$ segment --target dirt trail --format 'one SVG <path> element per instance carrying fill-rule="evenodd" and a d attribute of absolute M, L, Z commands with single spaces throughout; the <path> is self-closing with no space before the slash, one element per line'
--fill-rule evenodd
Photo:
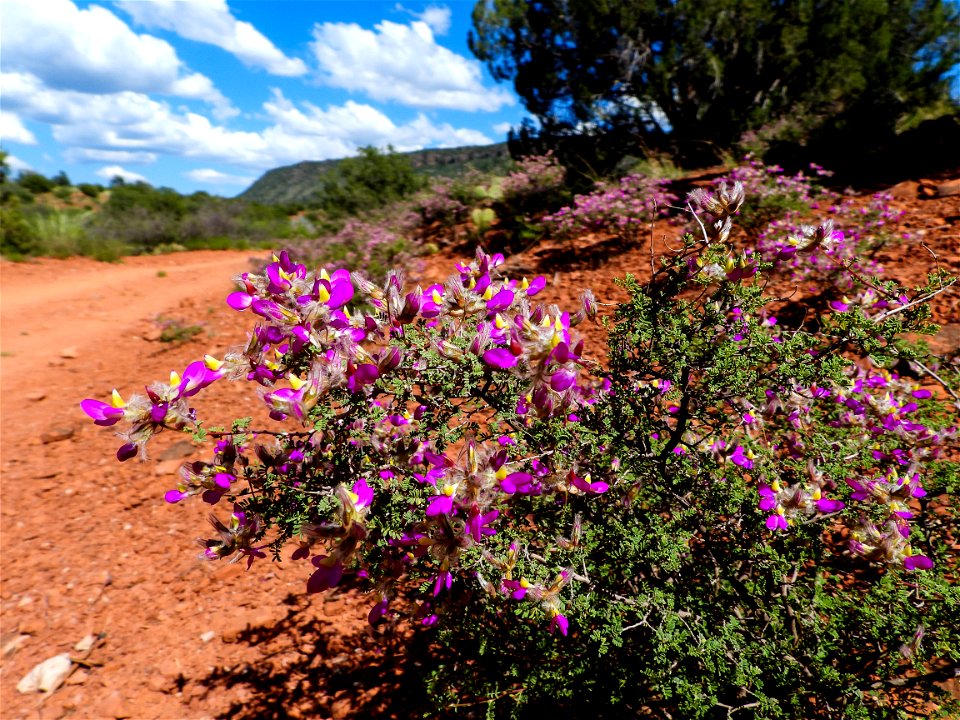
<path fill-rule="evenodd" d="M 63 350 L 72 348 L 79 352 L 108 353 L 110 334 L 122 332 L 130 324 L 161 314 L 178 303 L 186 292 L 197 298 L 222 296 L 230 289 L 230 276 L 249 268 L 250 251 L 201 251 L 160 256 L 131 257 L 119 264 L 107 264 L 83 258 L 64 260 L 45 259 L 23 264 L 3 263 L 0 269 L 0 379 L 5 391 L 19 385 L 35 371 L 60 355 Z"/>

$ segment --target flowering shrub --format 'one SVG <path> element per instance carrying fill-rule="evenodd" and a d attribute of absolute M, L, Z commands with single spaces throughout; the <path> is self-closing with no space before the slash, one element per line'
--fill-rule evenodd
<path fill-rule="evenodd" d="M 125 402 L 116 390 L 110 402 L 86 399 L 81 407 L 99 426 L 123 425 L 120 460 L 144 454 L 150 437 L 167 429 L 215 439 L 211 461 L 186 462 L 166 501 L 226 505 L 227 521 L 214 520 L 215 537 L 201 541 L 204 558 L 254 562 L 270 553 L 303 563 L 308 593 L 348 584 L 370 593 L 370 623 L 401 614 L 429 629 L 454 660 L 439 652 L 427 679 L 438 705 L 486 704 L 490 716 L 552 710 L 616 717 L 650 712 L 663 717 L 892 717 L 893 708 L 923 707 L 960 658 L 956 572 L 957 467 L 943 453 L 957 442 L 957 415 L 927 387 L 892 370 L 895 360 L 926 371 L 932 361 L 897 338 L 905 330 L 924 330 L 927 301 L 950 284 L 938 275 L 916 292 L 883 284 L 887 308 L 867 314 L 856 306 L 825 316 L 816 329 L 781 325 L 775 316 L 779 301 L 764 292 L 770 261 L 733 252 L 727 238 L 745 194 L 740 184 L 690 198 L 704 214 L 701 237 L 688 236 L 644 287 L 629 276 L 622 282 L 631 299 L 616 310 L 605 364 L 590 355 L 576 328 L 597 313 L 589 290 L 573 312 L 535 302 L 546 281 L 505 276 L 503 256 L 478 252 L 442 285 L 408 288 L 396 270 L 378 284 L 345 269 L 313 270 L 282 253 L 261 273 L 244 273 L 226 302 L 259 322 L 244 347 L 219 359 L 208 357 Z M 206 428 L 189 405 L 194 394 L 225 380 L 253 381 L 278 429 L 254 428 L 242 418 L 227 432 Z M 823 252 L 835 232 L 821 224 L 796 249 L 801 260 Z M 933 376 L 949 388 L 951 370 L 941 367 Z"/>
<path fill-rule="evenodd" d="M 784 175 L 779 166 L 766 166 L 748 156 L 741 165 L 716 182 L 716 187 L 739 182 L 752 200 L 751 205 L 744 208 L 738 220 L 738 226 L 746 232 L 750 246 L 754 243 L 761 256 L 773 263 L 773 271 L 799 282 L 826 282 L 843 290 L 853 289 L 856 275 L 871 277 L 882 276 L 883 269 L 872 257 L 887 242 L 909 239 L 907 235 L 897 237 L 889 228 L 901 219 L 902 213 L 891 208 L 892 197 L 885 193 L 874 194 L 866 206 L 862 206 L 853 199 L 816 186 L 815 179 L 800 172 L 792 176 Z M 811 219 L 825 215 L 831 221 L 836 234 L 819 253 L 802 258 L 797 257 L 797 248 L 812 231 Z M 811 170 L 816 177 L 826 177 L 832 174 L 812 163 Z"/>
<path fill-rule="evenodd" d="M 368 222 L 357 220 L 348 220 L 338 232 L 289 244 L 288 251 L 311 265 L 342 265 L 364 269 L 370 279 L 382 281 L 390 269 L 397 266 L 409 267 L 415 262 L 416 248 L 408 238 L 418 219 L 411 213 L 389 217 L 379 222 Z"/>
<path fill-rule="evenodd" d="M 517 163 L 517 168 L 508 174 L 503 180 L 500 187 L 502 198 L 505 202 L 514 202 L 522 198 L 540 197 L 560 191 L 563 187 L 565 179 L 565 171 L 549 151 L 546 155 L 521 158 Z"/>
<path fill-rule="evenodd" d="M 637 241 L 642 231 L 653 219 L 668 214 L 668 206 L 677 200 L 676 196 L 668 192 L 665 188 L 669 181 L 637 174 L 623 177 L 616 183 L 599 182 L 593 194 L 576 196 L 573 204 L 543 218 L 544 225 L 563 236 L 584 232 L 612 232 L 631 244 Z"/>

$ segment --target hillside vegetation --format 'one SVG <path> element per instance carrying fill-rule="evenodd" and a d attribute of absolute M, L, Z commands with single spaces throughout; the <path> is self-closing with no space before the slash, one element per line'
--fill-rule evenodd
<path fill-rule="evenodd" d="M 242 200 L 267 204 L 301 204 L 308 206 L 316 202 L 318 189 L 327 175 L 342 163 L 342 158 L 319 161 L 306 161 L 269 170 L 249 188 L 238 196 Z M 397 154 L 407 159 L 414 170 L 427 177 L 456 177 L 471 171 L 496 175 L 505 174 L 511 164 L 510 156 L 506 142 L 492 145 L 437 149 L 429 149 Z"/>

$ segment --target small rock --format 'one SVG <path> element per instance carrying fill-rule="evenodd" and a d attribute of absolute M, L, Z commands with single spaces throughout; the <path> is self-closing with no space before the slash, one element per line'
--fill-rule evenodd
<path fill-rule="evenodd" d="M 197 448 L 191 441 L 185 440 L 179 440 L 158 454 L 158 459 L 162 461 L 181 460 L 189 456 L 195 452 Z"/>
<path fill-rule="evenodd" d="M 74 434 L 74 429 L 71 427 L 58 427 L 41 434 L 40 439 L 43 444 L 49 444 L 70 439 Z"/>
<path fill-rule="evenodd" d="M 36 692 L 52 692 L 60 686 L 70 672 L 72 664 L 69 654 L 64 653 L 47 659 L 37 665 L 21 679 L 16 688 L 21 694 Z"/>
<path fill-rule="evenodd" d="M 175 688 L 175 683 L 171 680 L 158 673 L 156 674 L 151 674 L 147 682 L 147 685 L 149 689 L 155 692 L 168 693 L 173 692 Z"/>
<path fill-rule="evenodd" d="M 153 328 L 143 333 L 142 338 L 147 341 L 154 342 L 159 341 L 162 336 L 162 330 L 158 328 Z"/>
<path fill-rule="evenodd" d="M 84 683 L 90 676 L 89 672 L 82 669 L 80 669 L 69 676 L 64 683 L 67 685 L 79 685 Z"/>
<path fill-rule="evenodd" d="M 181 676 L 182 672 L 180 664 L 175 659 L 168 659 L 161 662 L 157 668 L 157 670 L 164 678 L 175 679 Z"/>
<path fill-rule="evenodd" d="M 35 402 L 45 399 L 46 395 L 43 391 L 34 391 L 25 395 L 25 399 Z"/>
<path fill-rule="evenodd" d="M 60 357 L 66 359 L 76 359 L 79 355 L 77 348 L 74 345 L 69 347 L 63 348 L 60 352 Z"/>
<path fill-rule="evenodd" d="M 0 649 L 0 655 L 4 658 L 11 656 L 30 639 L 30 636 L 25 634 L 18 634 L 5 641 Z"/>
<path fill-rule="evenodd" d="M 97 637 L 91 634 L 86 636 L 76 643 L 74 647 L 74 651 L 83 653 L 88 651 L 96 644 Z"/>
<path fill-rule="evenodd" d="M 167 460 L 157 464 L 154 469 L 154 475 L 158 476 L 169 476 L 177 474 L 183 461 L 174 459 L 175 460 Z"/>
<path fill-rule="evenodd" d="M 230 644 L 237 642 L 241 634 L 247 631 L 249 624 L 245 621 L 236 621 L 223 630 L 221 634 L 221 639 L 223 643 Z"/>
<path fill-rule="evenodd" d="M 208 643 L 216 637 L 216 633 L 213 631 L 207 631 L 200 635 L 200 640 L 204 643 Z"/>
<path fill-rule="evenodd" d="M 333 720 L 342 720 L 349 717 L 352 709 L 350 699 L 347 697 L 343 697 L 334 700 L 330 708 L 330 715 Z"/>
<path fill-rule="evenodd" d="M 221 582 L 226 581 L 242 576 L 245 572 L 245 566 L 241 563 L 221 563 L 219 567 L 213 566 L 216 568 L 212 573 L 213 580 Z"/>
<path fill-rule="evenodd" d="M 97 717 L 112 718 L 116 720 L 132 717 L 127 704 L 119 691 L 114 691 L 107 696 L 99 705 Z"/>
<path fill-rule="evenodd" d="M 30 635 L 36 635 L 43 631 L 46 627 L 46 623 L 40 618 L 35 616 L 31 616 L 21 620 L 18 626 L 19 632 Z"/>

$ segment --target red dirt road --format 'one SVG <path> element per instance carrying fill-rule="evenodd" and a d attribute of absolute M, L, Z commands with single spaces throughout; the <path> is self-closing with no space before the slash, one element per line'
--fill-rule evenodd
<path fill-rule="evenodd" d="M 162 493 L 175 484 L 177 466 L 187 455 L 203 456 L 179 437 L 160 437 L 148 464 L 118 464 L 112 456 L 119 440 L 88 421 L 77 405 L 84 397 L 106 398 L 114 386 L 127 396 L 208 352 L 218 353 L 243 340 L 246 322 L 224 304 L 232 276 L 248 268 L 251 252 L 201 252 L 131 258 L 120 264 L 104 264 L 80 258 L 0 265 L 0 368 L 2 507 L 2 616 L 0 698 L 3 718 L 111 717 L 194 718 L 221 716 L 245 700 L 243 692 L 217 680 L 227 657 L 231 666 L 257 659 L 257 650 L 241 642 L 247 627 L 271 627 L 285 617 L 284 595 L 303 591 L 304 574 L 266 563 L 244 579 L 242 566 L 200 563 L 193 549 L 194 539 L 204 533 L 207 510 L 198 505 L 166 506 Z M 15 685 L 35 664 L 63 652 L 90 664 L 77 665 L 67 684 L 50 696 L 17 694 Z M 157 336 L 157 315 L 205 327 L 198 337 L 180 348 L 145 339 Z M 227 404 L 256 397 L 228 391 L 226 400 L 203 408 L 204 415 L 225 417 Z M 74 650 L 75 643 L 88 635 L 102 636 L 89 654 Z M 336 600 L 331 614 L 343 614 Z"/>

